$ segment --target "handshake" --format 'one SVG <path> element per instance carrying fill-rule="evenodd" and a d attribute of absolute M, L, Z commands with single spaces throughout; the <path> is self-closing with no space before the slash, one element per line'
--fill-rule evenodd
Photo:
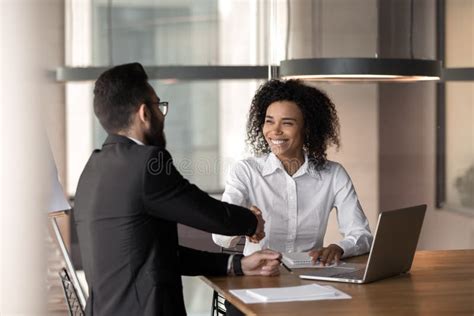
<path fill-rule="evenodd" d="M 260 209 L 255 206 L 253 206 L 249 209 L 253 212 L 257 219 L 257 227 L 253 236 L 248 237 L 249 242 L 257 243 L 265 237 L 264 226 L 265 222 L 262 216 L 262 213 Z"/>

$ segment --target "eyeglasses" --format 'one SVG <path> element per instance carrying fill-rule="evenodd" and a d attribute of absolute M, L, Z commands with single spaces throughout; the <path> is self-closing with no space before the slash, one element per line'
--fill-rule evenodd
<path fill-rule="evenodd" d="M 169 103 L 165 101 L 163 102 L 156 102 L 151 104 L 155 105 L 153 104 L 158 104 L 158 107 L 161 112 L 162 112 L 163 116 L 167 116 L 166 115 L 168 111 L 168 105 Z"/>
<path fill-rule="evenodd" d="M 162 112 L 163 116 L 167 116 L 166 115 L 168 111 L 168 107 L 169 103 L 166 101 L 162 102 L 160 102 L 158 103 L 160 111 Z"/>

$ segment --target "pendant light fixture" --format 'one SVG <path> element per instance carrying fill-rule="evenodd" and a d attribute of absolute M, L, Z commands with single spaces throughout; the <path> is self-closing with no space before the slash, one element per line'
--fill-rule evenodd
<path fill-rule="evenodd" d="M 408 82 L 434 80 L 439 80 L 441 71 L 441 62 L 434 60 L 412 59 L 395 59 L 373 58 L 313 58 L 309 59 L 303 59 L 285 60 L 280 63 L 280 75 L 284 78 L 299 78 L 304 80 L 321 81 L 349 81 L 367 81 Z"/>
<path fill-rule="evenodd" d="M 285 78 L 298 78 L 303 80 L 318 81 L 357 82 L 361 81 L 372 82 L 409 82 L 433 80 L 439 80 L 441 75 L 441 62 L 437 60 L 415 59 L 413 55 L 413 45 L 412 41 L 413 27 L 413 0 L 411 0 L 410 17 L 410 41 L 409 45 L 411 58 L 400 58 L 400 59 L 388 58 L 318 58 L 296 59 L 284 60 L 280 62 L 280 77 Z M 286 9 L 290 9 L 288 0 Z M 379 13 L 377 0 L 377 15 Z"/>

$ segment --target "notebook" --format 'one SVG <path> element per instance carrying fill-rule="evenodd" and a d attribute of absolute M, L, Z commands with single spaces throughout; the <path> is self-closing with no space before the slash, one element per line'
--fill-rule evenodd
<path fill-rule="evenodd" d="M 314 264 L 312 263 L 312 259 L 309 255 L 307 251 L 302 253 L 282 253 L 282 262 L 290 268 L 325 268 L 332 267 L 336 266 L 336 264 L 326 265 L 328 266 L 319 265 L 318 263 Z M 344 265 L 346 263 L 340 262 L 338 266 Z"/>
<path fill-rule="evenodd" d="M 411 207 L 389 211 L 381 212 L 379 216 L 376 230 L 369 257 L 366 265 L 359 269 L 351 271 L 340 269 L 336 267 L 329 269 L 313 271 L 299 275 L 301 279 L 310 279 L 324 281 L 329 281 L 355 283 L 367 283 L 394 276 L 406 273 L 410 270 L 416 249 L 426 209 L 426 205 L 420 205 Z"/>

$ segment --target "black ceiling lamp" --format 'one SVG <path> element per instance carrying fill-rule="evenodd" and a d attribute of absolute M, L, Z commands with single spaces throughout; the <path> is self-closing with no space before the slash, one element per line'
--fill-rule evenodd
<path fill-rule="evenodd" d="M 311 81 L 348 82 L 410 82 L 436 80 L 440 80 L 442 69 L 440 60 L 419 59 L 415 59 L 413 55 L 413 0 L 411 0 L 410 17 L 410 31 L 409 38 L 410 54 L 411 58 L 351 58 L 318 58 L 296 59 L 284 60 L 280 62 L 280 77 L 287 79 L 294 78 Z M 286 9 L 289 9 L 289 1 Z"/>
<path fill-rule="evenodd" d="M 349 82 L 353 81 L 408 82 L 434 80 L 439 80 L 441 72 L 441 62 L 436 60 L 410 59 L 359 58 L 311 58 L 309 59 L 301 59 L 285 60 L 280 63 L 280 76 L 287 79 L 294 78 L 313 81 L 326 81 Z"/>

